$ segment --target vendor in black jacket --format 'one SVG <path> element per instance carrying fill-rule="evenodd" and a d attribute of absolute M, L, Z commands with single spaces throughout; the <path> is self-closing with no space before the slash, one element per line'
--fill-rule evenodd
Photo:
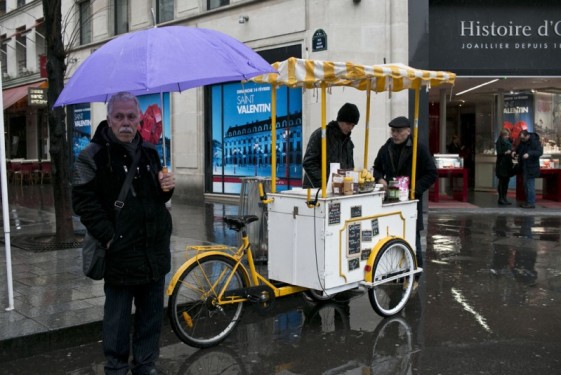
<path fill-rule="evenodd" d="M 133 301 L 135 306 L 134 329 L 132 344 L 133 361 L 131 367 L 132 373 L 148 373 L 155 370 L 155 363 L 159 355 L 159 340 L 164 308 L 164 292 L 165 276 L 171 269 L 170 240 L 172 229 L 171 216 L 165 204 L 171 198 L 175 183 L 172 173 L 163 174 L 158 152 L 153 145 L 143 141 L 137 131 L 140 124 L 141 112 L 137 98 L 129 93 L 118 93 L 111 97 L 107 105 L 107 123 L 99 126 L 91 142 L 79 155 L 75 164 L 73 179 L 72 200 L 74 210 L 90 234 L 107 248 L 104 281 L 105 301 L 103 323 L 103 348 L 106 360 L 105 373 L 128 373 L 129 367 L 131 312 Z M 132 183 L 116 222 L 115 203 L 133 159 L 137 154 L 140 158 Z"/>
<path fill-rule="evenodd" d="M 385 190 L 389 181 L 396 177 L 403 176 L 409 177 L 409 186 L 412 187 L 411 177 L 412 171 L 413 141 L 411 137 L 411 125 L 408 118 L 401 116 L 392 120 L 389 124 L 391 131 L 391 137 L 380 149 L 373 165 L 374 172 L 374 176 L 378 184 L 383 184 Z M 416 173 L 416 181 L 414 195 L 415 199 L 418 199 L 417 208 L 416 239 L 416 253 L 418 266 L 422 268 L 423 262 L 420 231 L 424 229 L 423 218 L 423 209 L 422 198 L 423 194 L 435 181 L 437 177 L 437 170 L 433 158 L 425 144 L 418 143 L 417 148 Z"/>
<path fill-rule="evenodd" d="M 354 169 L 353 151 L 354 145 L 351 139 L 351 134 L 352 130 L 359 120 L 360 114 L 356 105 L 350 103 L 346 103 L 339 109 L 336 121 L 329 122 L 326 127 L 326 182 L 329 178 L 330 163 L 339 163 L 341 169 Z M 321 146 L 322 134 L 322 129 L 320 128 L 314 131 L 309 139 L 303 161 L 304 174 L 303 185 L 304 188 L 321 188 L 321 184 L 322 178 L 321 174 L 322 162 L 321 158 L 322 152 Z"/>

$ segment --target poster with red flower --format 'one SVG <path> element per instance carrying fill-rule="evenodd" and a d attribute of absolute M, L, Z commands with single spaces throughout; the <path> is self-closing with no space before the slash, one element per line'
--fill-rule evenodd
<path fill-rule="evenodd" d="M 510 131 L 511 138 L 516 141 L 519 137 L 520 132 L 523 130 L 533 131 L 534 107 L 533 99 L 534 99 L 532 94 L 520 94 L 516 95 L 505 95 L 504 99 L 503 120 L 503 127 Z"/>

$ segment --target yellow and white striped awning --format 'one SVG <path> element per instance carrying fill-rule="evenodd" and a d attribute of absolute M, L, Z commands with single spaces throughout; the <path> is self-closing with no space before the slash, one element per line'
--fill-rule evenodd
<path fill-rule="evenodd" d="M 272 73 L 254 77 L 250 81 L 261 83 L 268 83 L 278 86 L 313 88 L 336 86 L 349 86 L 361 90 L 366 90 L 370 87 L 372 91 L 378 92 L 389 91 L 400 91 L 406 89 L 415 89 L 425 86 L 429 88 L 445 84 L 453 85 L 456 77 L 454 73 L 442 71 L 433 71 L 416 69 L 402 64 L 360 65 L 349 62 L 337 62 L 301 59 L 292 57 L 284 61 L 277 62 L 272 65 L 278 73 Z"/>

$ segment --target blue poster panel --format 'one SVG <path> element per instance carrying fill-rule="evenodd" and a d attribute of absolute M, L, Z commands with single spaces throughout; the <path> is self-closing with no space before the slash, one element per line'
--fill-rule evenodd
<path fill-rule="evenodd" d="M 139 96 L 138 98 L 142 114 L 141 127 L 138 131 L 144 140 L 155 145 L 160 157 L 162 164 L 171 169 L 171 152 L 170 148 L 171 142 L 170 97 L 170 93 L 163 93 L 162 95 L 158 94 Z M 165 159 L 164 157 L 165 150 Z"/>
<path fill-rule="evenodd" d="M 88 104 L 80 104 L 74 105 L 73 110 L 73 125 L 74 130 L 73 139 L 73 153 L 75 159 L 79 154 L 89 143 L 92 135 L 91 130 L 91 110 L 89 102 Z"/>
<path fill-rule="evenodd" d="M 517 95 L 505 95 L 504 98 L 503 121 L 503 127 L 510 131 L 511 137 L 517 145 L 520 131 L 527 130 L 533 133 L 534 125 L 534 111 L 533 94 L 519 94 Z"/>
<path fill-rule="evenodd" d="M 276 136 L 276 144 L 272 144 L 271 121 L 271 85 L 250 83 L 232 83 L 211 86 L 212 119 L 212 192 L 217 193 L 239 194 L 241 187 L 241 177 L 257 176 L 264 177 L 271 177 L 271 151 L 275 147 L 277 158 L 276 174 L 277 178 L 277 190 L 279 191 L 301 186 L 302 172 L 302 89 L 290 89 L 283 87 L 277 89 Z"/>

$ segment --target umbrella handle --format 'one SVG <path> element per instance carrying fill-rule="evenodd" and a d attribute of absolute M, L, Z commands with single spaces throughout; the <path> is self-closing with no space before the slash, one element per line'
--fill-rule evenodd
<path fill-rule="evenodd" d="M 165 166 L 164 166 L 161 171 L 163 172 L 161 173 L 167 174 L 169 172 L 167 167 Z M 164 192 L 168 192 L 170 190 L 166 188 L 162 188 L 162 189 Z"/>

